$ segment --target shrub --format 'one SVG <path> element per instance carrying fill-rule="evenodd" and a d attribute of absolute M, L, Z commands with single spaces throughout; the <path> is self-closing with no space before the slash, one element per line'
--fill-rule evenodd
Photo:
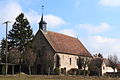
<path fill-rule="evenodd" d="M 88 75 L 89 73 L 89 71 L 87 70 L 81 70 L 79 69 L 73 68 L 69 70 L 68 70 L 67 74 L 70 75 Z"/>
<path fill-rule="evenodd" d="M 80 75 L 81 74 L 81 70 L 79 69 L 77 69 L 77 75 Z"/>
<path fill-rule="evenodd" d="M 80 75 L 88 75 L 89 73 L 89 71 L 87 70 L 81 70 L 80 73 Z"/>
<path fill-rule="evenodd" d="M 67 75 L 66 74 L 66 68 L 61 68 L 61 74 Z"/>
<path fill-rule="evenodd" d="M 73 69 L 68 70 L 67 74 L 70 75 L 77 75 L 77 73 L 78 69 L 74 68 L 71 68 Z"/>
<path fill-rule="evenodd" d="M 54 75 L 59 75 L 60 74 L 60 70 L 57 66 L 54 70 Z"/>
<path fill-rule="evenodd" d="M 88 71 L 90 72 L 89 75 L 92 76 L 98 76 L 99 74 L 99 72 L 94 70 L 90 70 L 92 71 Z"/>
<path fill-rule="evenodd" d="M 87 70 L 83 70 L 77 69 L 77 75 L 89 75 L 89 71 Z"/>

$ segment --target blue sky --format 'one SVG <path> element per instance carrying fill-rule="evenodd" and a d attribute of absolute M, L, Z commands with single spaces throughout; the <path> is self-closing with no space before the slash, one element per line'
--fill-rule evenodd
<path fill-rule="evenodd" d="M 37 32 L 38 28 L 38 23 L 40 20 L 42 9 L 41 11 L 41 7 L 44 3 L 45 8 L 44 9 L 44 18 L 48 25 L 47 24 L 48 30 L 49 30 L 62 33 L 65 34 L 75 37 L 78 37 L 87 48 L 92 54 L 101 52 L 106 58 L 109 55 L 119 55 L 118 58 L 120 55 L 120 0 L 0 0 L 0 41 L 4 36 L 5 38 L 5 25 L 2 25 L 3 22 L 7 20 L 9 20 L 13 23 L 10 23 L 9 28 L 10 29 L 13 27 L 11 26 L 14 22 L 16 17 L 22 12 L 23 12 L 29 21 L 34 31 L 34 35 Z"/>

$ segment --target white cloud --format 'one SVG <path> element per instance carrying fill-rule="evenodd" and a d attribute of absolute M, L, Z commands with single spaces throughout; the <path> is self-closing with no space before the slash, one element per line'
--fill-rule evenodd
<path fill-rule="evenodd" d="M 120 39 L 110 38 L 99 36 L 93 36 L 91 37 L 90 37 L 83 39 L 84 42 L 87 46 L 90 51 L 90 52 L 95 53 L 100 53 L 98 52 L 102 53 L 106 58 L 108 55 L 113 55 L 114 54 L 120 56 Z"/>
<path fill-rule="evenodd" d="M 80 4 L 80 0 L 76 0 L 75 4 L 75 8 L 78 8 Z"/>
<path fill-rule="evenodd" d="M 106 6 L 115 7 L 120 6 L 120 0 L 100 0 L 99 3 L 101 5 Z"/>
<path fill-rule="evenodd" d="M 56 27 L 66 24 L 66 22 L 61 18 L 57 16 L 51 15 L 53 14 L 47 14 L 49 15 L 45 15 L 45 20 L 48 24 L 48 27 Z"/>
<path fill-rule="evenodd" d="M 66 22 L 61 18 L 57 16 L 49 14 L 48 15 L 44 15 L 44 19 L 47 23 L 47 27 L 49 28 L 53 28 L 58 27 L 67 23 L 68 22 Z M 33 28 L 34 32 L 35 34 L 38 29 L 38 23 L 40 22 L 41 16 L 42 15 L 40 15 L 36 12 L 32 10 L 30 10 L 30 11 L 25 13 L 26 18 L 27 17 L 34 29 Z"/>
<path fill-rule="evenodd" d="M 66 22 L 61 18 L 57 16 L 50 14 L 46 14 L 48 15 L 44 15 L 44 19 L 47 23 L 48 27 L 52 27 L 52 28 L 60 26 L 66 24 L 68 22 Z M 33 24 L 38 24 L 41 18 L 41 15 L 40 15 L 36 12 L 32 10 L 28 11 L 30 12 L 26 12 L 26 16 L 32 25 Z"/>
<path fill-rule="evenodd" d="M 11 26 L 14 22 L 17 15 L 18 17 L 18 13 L 19 15 L 22 11 L 23 13 L 21 6 L 16 2 L 12 2 L 6 3 L 8 2 L 2 3 L 1 1 L 0 6 L 0 39 L 3 37 L 5 37 L 5 27 L 3 26 L 6 26 L 1 24 L 6 21 L 10 21 L 13 22 L 8 25 Z M 11 29 L 11 27 L 8 28 Z"/>
<path fill-rule="evenodd" d="M 7 20 L 14 22 L 14 21 L 16 17 L 17 15 L 18 17 L 18 13 L 19 15 L 22 11 L 23 12 L 21 7 L 18 3 L 14 2 L 10 2 L 12 3 L 8 3 L 7 5 L 0 6 L 0 11 L 1 9 L 0 16 L 0 21 L 1 23 Z"/>
<path fill-rule="evenodd" d="M 39 22 L 41 17 L 38 13 L 32 10 L 30 10 L 30 11 L 25 13 L 26 18 L 27 17 L 31 24 L 37 24 L 37 26 Z"/>
<path fill-rule="evenodd" d="M 33 10 L 29 10 L 28 12 L 24 12 L 21 6 L 22 5 L 20 5 L 16 2 L 20 0 L 8 0 L 7 4 L 8 3 L 7 5 L 0 5 L 0 11 L 1 9 L 0 14 L 0 22 L 5 22 L 3 21 L 9 20 L 13 22 L 14 22 L 15 18 L 22 12 L 25 13 L 26 18 L 27 17 L 31 24 L 38 24 L 41 18 L 41 15 L 40 15 L 36 12 Z M 50 14 L 44 16 L 45 20 L 48 24 L 49 27 L 56 27 L 66 24 L 66 22 L 61 18 L 57 16 Z"/>
<path fill-rule="evenodd" d="M 60 33 L 70 36 L 75 37 L 77 37 L 77 33 L 75 31 L 71 29 L 63 29 L 65 30 L 61 30 Z"/>
<path fill-rule="evenodd" d="M 104 22 L 100 24 L 96 26 L 95 26 L 91 24 L 80 24 L 76 27 L 78 28 L 87 30 L 88 32 L 93 34 L 100 33 L 106 31 L 110 28 L 110 25 L 107 23 Z"/>
<path fill-rule="evenodd" d="M 38 29 L 38 24 L 41 18 L 41 15 L 40 15 L 36 12 L 33 10 L 29 10 L 28 12 L 24 12 L 24 11 L 21 6 L 18 2 L 20 0 L 9 0 L 2 2 L 1 0 L 0 3 L 0 22 L 1 23 L 2 23 L 8 20 L 12 22 L 10 26 L 15 22 L 15 18 L 22 12 L 23 12 L 30 22 L 31 25 L 34 29 L 33 28 L 34 32 L 35 33 Z M 57 16 L 51 14 L 49 15 L 50 14 L 44 16 L 45 20 L 48 24 L 48 27 L 54 27 L 52 28 L 56 27 L 66 24 L 66 22 L 61 18 Z M 5 36 L 3 34 L 1 35 L 0 33 L 0 36 Z M 3 26 L 1 24 L 0 24 L 0 26 Z M 2 32 L 4 30 L 3 28 Z"/>

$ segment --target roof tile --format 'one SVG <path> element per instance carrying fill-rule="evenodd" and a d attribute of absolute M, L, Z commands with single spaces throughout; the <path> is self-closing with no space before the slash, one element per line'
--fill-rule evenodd
<path fill-rule="evenodd" d="M 81 40 L 79 40 L 76 38 L 72 37 L 62 34 L 55 32 L 47 31 L 47 34 L 44 34 L 49 42 L 54 48 L 56 52 L 60 52 L 65 53 L 78 55 L 87 56 L 91 56 L 91 55 L 88 51 L 80 41 Z"/>

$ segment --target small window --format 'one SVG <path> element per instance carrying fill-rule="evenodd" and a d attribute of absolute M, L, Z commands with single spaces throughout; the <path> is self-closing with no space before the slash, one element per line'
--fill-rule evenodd
<path fill-rule="evenodd" d="M 103 65 L 103 70 L 105 70 L 105 67 Z"/>
<path fill-rule="evenodd" d="M 60 59 L 59 55 L 57 55 L 55 61 L 56 59 L 56 67 L 58 67 L 59 69 L 60 65 Z"/>
<path fill-rule="evenodd" d="M 70 59 L 70 66 L 71 64 L 71 57 Z"/>

